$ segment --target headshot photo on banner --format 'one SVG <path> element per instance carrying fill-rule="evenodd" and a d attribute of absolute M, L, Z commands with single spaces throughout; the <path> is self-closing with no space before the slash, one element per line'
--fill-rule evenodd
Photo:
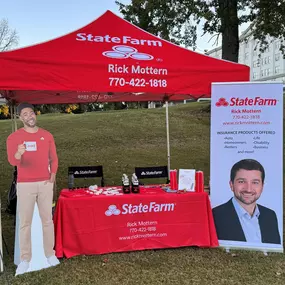
<path fill-rule="evenodd" d="M 274 82 L 270 83 L 261 82 L 257 83 L 250 82 L 248 83 L 228 83 L 224 84 L 214 83 L 212 87 L 211 116 L 211 166 L 210 173 L 211 203 L 215 225 L 220 246 L 228 249 L 233 248 L 250 249 L 264 251 L 283 252 L 283 84 Z"/>

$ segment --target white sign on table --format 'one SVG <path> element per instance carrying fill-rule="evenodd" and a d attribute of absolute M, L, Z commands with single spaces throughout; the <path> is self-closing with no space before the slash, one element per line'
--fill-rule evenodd
<path fill-rule="evenodd" d="M 179 169 L 179 179 L 178 190 L 185 190 L 189 192 L 194 192 L 195 190 L 195 170 L 193 169 Z"/>

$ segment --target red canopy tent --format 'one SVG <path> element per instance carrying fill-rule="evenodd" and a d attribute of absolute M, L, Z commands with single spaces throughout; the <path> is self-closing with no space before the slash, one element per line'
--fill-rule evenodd
<path fill-rule="evenodd" d="M 76 31 L 59 38 L 47 42 L 24 48 L 0 53 L 0 90 L 5 97 L 16 102 L 26 101 L 35 104 L 88 102 L 143 101 L 179 100 L 210 95 L 211 82 L 249 81 L 249 67 L 203 55 L 175 45 L 150 34 L 122 19 L 111 12 L 107 11 L 95 21 Z"/>
<path fill-rule="evenodd" d="M 204 97 L 210 97 L 211 82 L 249 81 L 249 67 L 199 54 L 173 44 L 150 34 L 115 15 L 111 12 L 107 11 L 95 21 L 76 31 L 56 39 L 29 47 L 0 53 L 0 93 L 9 101 L 15 103 L 24 101 L 34 104 L 71 103 L 130 101 L 170 101 Z M 168 110 L 166 109 L 168 160 L 170 156 L 169 147 Z"/>

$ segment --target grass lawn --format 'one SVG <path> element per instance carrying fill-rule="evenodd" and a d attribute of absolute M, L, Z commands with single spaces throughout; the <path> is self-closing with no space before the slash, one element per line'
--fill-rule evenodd
<path fill-rule="evenodd" d="M 14 218 L 4 213 L 6 200 L 12 177 L 12 168 L 7 162 L 5 141 L 11 130 L 11 121 L 0 121 L 0 171 L 1 175 L 0 186 L 2 205 L 2 221 L 3 233 L 9 249 L 10 255 L 4 250 L 4 258 L 6 266 L 6 276 L 0 273 L 0 284 L 6 284 L 6 277 L 13 284 L 100 284 L 155 284 L 217 284 L 284 285 L 285 281 L 285 258 L 283 254 L 271 253 L 266 257 L 261 252 L 239 251 L 228 253 L 221 249 L 203 249 L 191 247 L 174 249 L 154 250 L 110 254 L 106 255 L 82 256 L 61 260 L 61 264 L 57 267 L 14 277 L 16 267 L 13 263 L 14 231 Z M 122 173 L 132 174 L 135 166 L 167 165 L 165 118 L 165 109 L 142 110 L 130 110 L 88 113 L 79 115 L 70 115 L 56 114 L 39 116 L 38 121 L 40 126 L 50 131 L 55 137 L 59 158 L 59 170 L 57 178 L 57 196 L 59 191 L 67 186 L 67 167 L 74 165 L 103 165 L 104 169 L 105 183 L 109 185 L 119 185 Z M 169 109 L 170 122 L 171 168 L 192 168 L 204 170 L 206 183 L 208 185 L 210 163 L 209 159 L 210 125 L 209 114 L 201 111 L 206 105 L 197 103 L 191 103 L 186 105 L 174 106 Z"/>

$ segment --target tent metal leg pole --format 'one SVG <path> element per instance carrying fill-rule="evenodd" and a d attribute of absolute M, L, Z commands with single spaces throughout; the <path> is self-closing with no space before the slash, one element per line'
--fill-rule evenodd
<path fill-rule="evenodd" d="M 14 128 L 16 132 L 17 128 L 17 119 L 16 115 L 17 113 L 16 109 L 16 105 L 14 105 Z"/>
<path fill-rule="evenodd" d="M 170 173 L 169 175 L 170 171 L 170 148 L 169 131 L 169 118 L 168 101 L 166 101 L 166 123 L 167 139 L 167 150 L 168 166 L 168 179 L 170 179 Z"/>
<path fill-rule="evenodd" d="M 10 113 L 11 117 L 12 129 L 12 134 L 14 131 L 14 116 L 13 107 L 14 106 L 10 105 Z"/>

